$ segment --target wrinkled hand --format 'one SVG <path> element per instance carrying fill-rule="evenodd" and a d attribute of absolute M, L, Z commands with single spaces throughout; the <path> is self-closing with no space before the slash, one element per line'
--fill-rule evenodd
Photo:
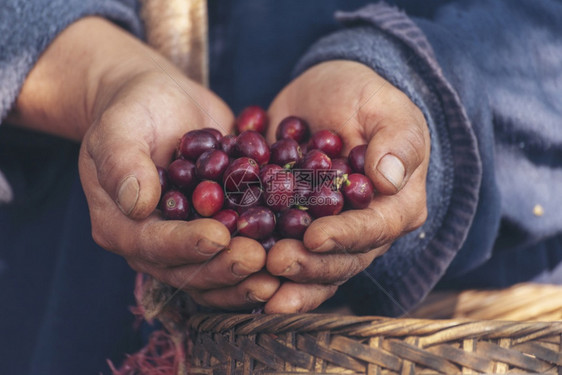
<path fill-rule="evenodd" d="M 356 145 L 367 143 L 365 173 L 372 180 L 377 193 L 367 209 L 346 211 L 339 215 L 320 218 L 314 221 L 307 230 L 303 241 L 281 240 L 268 252 L 267 269 L 272 275 L 282 276 L 288 279 L 265 305 L 265 312 L 304 312 L 315 308 L 335 293 L 338 286 L 366 268 L 376 257 L 382 255 L 398 237 L 421 226 L 427 217 L 425 184 L 430 152 L 430 141 L 428 128 L 422 113 L 404 94 L 365 65 L 348 61 L 332 61 L 313 66 L 287 86 L 274 101 L 269 110 L 272 125 L 289 115 L 296 115 L 308 121 L 313 132 L 323 129 L 332 129 L 341 135 L 344 141 L 344 156 Z M 275 140 L 273 127 L 268 134 L 268 141 Z"/>
<path fill-rule="evenodd" d="M 267 257 L 263 248 L 257 241 L 240 237 L 232 239 L 226 227 L 217 221 L 209 219 L 191 221 L 164 221 L 154 212 L 161 194 L 156 165 L 167 166 L 171 159 L 179 138 L 186 132 L 195 128 L 214 127 L 225 133 L 231 130 L 233 116 L 229 108 L 214 94 L 188 79 L 168 65 L 165 73 L 156 69 L 134 75 L 128 74 L 125 80 L 113 79 L 108 81 L 119 83 L 108 89 L 100 88 L 94 107 L 94 122 L 83 138 L 79 162 L 81 180 L 89 205 L 94 240 L 101 246 L 125 257 L 132 268 L 151 275 L 162 282 L 185 290 L 201 305 L 230 309 L 250 307 L 269 298 L 279 285 L 279 280 L 262 271 Z"/>
<path fill-rule="evenodd" d="M 10 121 L 21 126 L 82 142 L 79 159 L 80 177 L 90 210 L 93 238 L 103 247 L 123 256 L 135 270 L 149 274 L 168 284 L 185 289 L 199 304 L 228 309 L 244 308 L 268 299 L 279 285 L 278 279 L 261 271 L 265 264 L 265 250 L 258 242 L 244 238 L 231 239 L 228 229 L 217 221 L 207 219 L 190 222 L 162 220 L 154 211 L 160 198 L 160 186 L 156 165 L 166 167 L 170 161 L 178 140 L 184 133 L 195 128 L 216 127 L 224 133 L 230 131 L 233 124 L 233 115 L 226 105 L 212 93 L 188 79 L 167 60 L 121 28 L 100 17 L 83 17 L 63 30 L 42 54 L 27 78 L 10 116 Z"/>

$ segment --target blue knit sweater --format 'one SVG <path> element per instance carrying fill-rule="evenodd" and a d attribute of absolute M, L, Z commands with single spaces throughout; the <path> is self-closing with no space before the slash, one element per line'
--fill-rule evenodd
<path fill-rule="evenodd" d="M 502 286 L 525 280 L 562 283 L 562 213 L 562 195 L 557 187 L 562 186 L 562 50 L 562 2 L 551 0 L 396 1 L 394 5 L 357 0 L 280 1 L 268 0 L 209 0 L 211 87 L 237 111 L 251 103 L 266 106 L 290 79 L 314 64 L 331 59 L 349 59 L 367 64 L 404 92 L 422 109 L 430 129 L 432 147 L 427 186 L 429 220 L 419 229 L 401 238 L 366 270 L 340 288 L 342 296 L 360 313 L 398 315 L 405 313 L 435 287 Z M 39 287 L 24 289 L 30 294 L 1 318 L 0 331 L 30 319 L 36 322 L 25 331 L 9 331 L 28 345 L 3 359 L 5 342 L 0 341 L 0 364 L 27 365 L 30 373 L 78 373 L 104 370 L 103 359 L 112 355 L 107 338 L 94 341 L 102 332 L 93 328 L 78 335 L 69 323 L 73 319 L 91 319 L 86 315 L 76 317 L 74 311 L 84 293 L 104 295 L 109 290 L 115 293 L 114 271 L 121 268 L 103 267 L 112 257 L 103 261 L 100 283 L 78 283 L 83 290 L 72 289 L 73 277 L 84 277 L 84 269 L 75 264 L 92 264 L 102 253 L 90 238 L 87 208 L 77 180 L 75 145 L 2 127 L 0 134 L 0 199 L 11 203 L 0 204 L 0 301 L 15 296 L 4 285 L 17 287 L 32 274 L 40 275 L 48 264 L 53 269 L 39 290 L 50 297 L 32 315 L 23 310 L 38 299 L 33 293 Z M 142 28 L 135 0 L 5 0 L 0 10 L 0 116 L 4 120 L 32 66 L 52 39 L 73 21 L 90 14 L 105 16 L 141 38 Z M 61 354 L 86 340 L 93 340 L 88 357 L 73 361 Z M 33 264 L 34 243 L 56 259 L 50 263 Z M 122 314 L 95 316 L 100 326 L 108 326 Z M 39 214 L 29 207 L 38 201 L 42 202 Z M 121 279 L 123 295 L 132 288 Z M 67 311 L 66 318 L 64 325 L 56 318 Z M 28 230 L 34 230 L 34 238 L 25 237 Z M 41 158 L 29 151 L 42 150 Z M 25 279 L 19 270 L 28 269 Z M 20 260 L 22 251 L 30 255 Z"/>

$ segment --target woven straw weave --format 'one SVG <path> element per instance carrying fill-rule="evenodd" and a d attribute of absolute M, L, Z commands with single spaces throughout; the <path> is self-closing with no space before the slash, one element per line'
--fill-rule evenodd
<path fill-rule="evenodd" d="M 460 292 L 434 292 L 414 311 L 410 312 L 409 317 L 429 319 L 466 318 L 476 320 L 506 320 L 529 321 L 551 321 L 562 320 L 562 286 L 545 284 L 521 283 L 508 288 L 497 290 L 468 290 Z"/>
<path fill-rule="evenodd" d="M 405 318 L 398 319 L 328 314 L 303 314 L 285 315 L 239 314 L 196 315 L 189 322 L 194 332 L 190 374 L 277 374 L 399 374 L 548 373 L 562 375 L 562 286 L 521 284 L 507 289 L 491 291 L 474 290 L 457 293 L 435 293 L 418 309 Z"/>
<path fill-rule="evenodd" d="M 338 373 L 361 374 L 434 374 L 479 373 L 543 373 L 562 374 L 562 322 L 532 322 L 402 319 L 314 314 L 277 315 L 248 314 L 220 314 L 216 315 L 199 315 L 192 318 L 190 324 L 197 332 L 193 348 L 193 363 L 189 373 L 196 374 L 290 374 L 299 373 L 328 374 Z"/>

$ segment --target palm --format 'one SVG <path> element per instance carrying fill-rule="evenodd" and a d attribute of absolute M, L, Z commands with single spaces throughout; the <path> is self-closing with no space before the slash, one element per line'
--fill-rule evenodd
<path fill-rule="evenodd" d="M 218 221 L 207 219 L 190 221 L 165 221 L 153 212 L 160 198 L 160 185 L 155 165 L 166 166 L 171 160 L 179 138 L 189 130 L 206 127 L 218 128 L 222 132 L 230 132 L 233 122 L 233 115 L 226 105 L 212 93 L 177 73 L 173 77 L 161 72 L 140 75 L 124 83 L 100 109 L 101 114 L 84 137 L 80 157 L 80 176 L 89 205 L 94 239 L 103 247 L 124 256 L 135 270 L 149 274 L 166 283 L 186 290 L 199 304 L 224 308 L 239 308 L 254 305 L 257 300 L 268 299 L 278 286 L 278 279 L 259 272 L 265 264 L 265 251 L 259 243 L 247 238 L 231 239 L 228 229 Z M 230 251 L 221 251 L 227 247 Z"/>
<path fill-rule="evenodd" d="M 293 281 L 283 285 L 266 306 L 267 312 L 292 312 L 284 305 L 293 304 L 295 299 L 301 300 L 300 310 L 308 310 L 317 306 L 332 294 L 337 286 L 368 266 L 373 259 L 386 251 L 397 237 L 420 226 L 424 222 L 426 213 L 425 198 L 425 180 L 429 157 L 429 136 L 423 115 L 405 95 L 369 68 L 361 64 L 347 61 L 333 61 L 314 66 L 298 77 L 281 92 L 269 108 L 273 125 L 289 114 L 304 118 L 310 123 L 312 133 L 321 129 L 330 129 L 339 133 L 344 142 L 343 155 L 347 155 L 352 148 L 361 144 L 368 144 L 365 171 L 373 182 L 378 193 L 367 209 L 346 211 L 339 215 L 323 217 L 314 221 L 307 230 L 302 243 L 291 240 L 280 241 L 268 254 L 268 269 L 272 274 L 286 277 Z M 402 167 L 385 174 L 389 170 L 381 167 L 383 160 L 398 161 Z M 268 136 L 270 142 L 274 137 L 274 129 L 269 129 Z"/>

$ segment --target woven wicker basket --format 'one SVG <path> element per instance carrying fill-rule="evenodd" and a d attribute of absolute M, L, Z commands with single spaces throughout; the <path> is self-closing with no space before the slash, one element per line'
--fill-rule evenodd
<path fill-rule="evenodd" d="M 273 315 L 259 314 L 195 315 L 189 322 L 195 333 L 190 374 L 267 374 L 274 375 L 303 373 L 320 374 L 346 373 L 351 374 L 434 374 L 499 373 L 545 373 L 562 374 L 562 321 L 514 321 L 459 319 L 399 319 L 318 314 Z M 551 297 L 548 310 L 559 303 L 562 293 Z M 521 290 L 512 289 L 511 291 L 523 299 Z M 493 300 L 487 292 L 483 292 L 482 298 Z M 554 314 L 562 315 L 562 303 Z M 521 305 L 520 301 L 511 301 L 515 305 Z M 429 311 L 427 306 L 420 311 Z"/>

